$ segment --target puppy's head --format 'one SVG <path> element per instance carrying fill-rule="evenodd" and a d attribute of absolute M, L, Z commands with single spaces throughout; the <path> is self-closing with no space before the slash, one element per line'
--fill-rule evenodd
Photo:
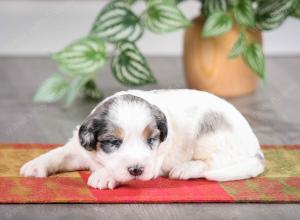
<path fill-rule="evenodd" d="M 86 120 L 81 126 L 79 130 L 79 138 L 81 145 L 93 155 L 97 161 L 101 163 L 111 174 L 117 181 L 124 182 L 134 179 L 149 180 L 155 176 L 155 166 L 159 145 L 166 139 L 168 131 L 167 126 L 167 120 L 163 112 L 157 106 L 153 105 L 141 98 L 131 95 L 122 95 L 111 98 L 100 105 Z"/>

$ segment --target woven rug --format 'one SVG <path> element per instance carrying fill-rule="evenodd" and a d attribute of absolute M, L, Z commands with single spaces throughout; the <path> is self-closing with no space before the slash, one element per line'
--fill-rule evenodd
<path fill-rule="evenodd" d="M 88 171 L 72 172 L 55 175 L 48 178 L 24 178 L 19 175 L 19 169 L 23 163 L 57 146 L 58 145 L 32 144 L 0 144 L 0 203 L 164 203 L 187 202 L 226 202 L 230 203 L 237 202 L 279 202 L 283 203 L 292 202 L 300 202 L 300 146 L 263 146 L 263 150 L 266 158 L 266 170 L 262 176 L 253 179 L 220 183 L 201 179 L 184 181 L 161 178 L 154 180 L 144 182 L 140 181 L 133 181 L 114 190 L 98 190 L 88 187 L 86 183 L 89 175 Z"/>

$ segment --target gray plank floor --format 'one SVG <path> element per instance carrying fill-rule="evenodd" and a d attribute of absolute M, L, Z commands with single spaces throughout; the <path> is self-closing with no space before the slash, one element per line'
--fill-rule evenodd
<path fill-rule="evenodd" d="M 53 73 L 57 72 L 56 64 L 47 58 L 15 58 L 1 57 L 0 62 L 0 142 L 15 142 L 63 143 L 70 137 L 72 129 L 83 120 L 93 107 L 95 103 L 81 99 L 77 100 L 69 110 L 61 109 L 62 103 L 50 104 L 37 104 L 30 102 L 39 84 Z M 84 219 L 185 219 L 300 219 L 300 204 L 162 204 L 98 205 L 87 204 L 83 205 L 69 204 L 43 205 L 0 205 L 0 219 L 71 219 L 75 218 Z M 267 58 L 267 79 L 265 84 L 255 93 L 245 97 L 228 99 L 246 116 L 262 144 L 295 144 L 300 143 L 300 72 L 300 57 L 278 58 Z M 160 57 L 150 57 L 149 62 L 159 82 L 159 84 L 142 87 L 142 89 L 167 88 L 185 88 L 180 58 Z M 98 82 L 107 97 L 115 92 L 126 88 L 118 84 L 111 75 L 107 65 L 99 75 Z"/>

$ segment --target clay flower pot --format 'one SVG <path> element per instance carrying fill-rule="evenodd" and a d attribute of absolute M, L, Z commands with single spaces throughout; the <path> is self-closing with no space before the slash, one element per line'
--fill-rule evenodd
<path fill-rule="evenodd" d="M 185 75 L 188 87 L 195 89 L 207 91 L 220 96 L 230 97 L 248 94 L 256 90 L 259 80 L 255 73 L 246 65 L 241 56 L 231 60 L 228 55 L 240 33 L 238 26 L 233 27 L 232 30 L 225 34 L 215 37 L 205 38 L 201 36 L 204 20 L 202 17 L 197 17 L 193 22 L 192 26 L 186 30 L 184 42 L 184 61 Z M 262 41 L 262 36 L 261 32 L 255 31 L 247 31 L 247 37 L 261 43 Z"/>

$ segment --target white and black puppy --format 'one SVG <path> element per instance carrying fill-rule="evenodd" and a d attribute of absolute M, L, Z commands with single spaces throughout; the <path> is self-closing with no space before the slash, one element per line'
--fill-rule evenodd
<path fill-rule="evenodd" d="M 257 139 L 245 118 L 229 103 L 209 93 L 185 89 L 187 90 L 156 90 L 147 92 L 135 90 L 120 92 L 106 99 L 96 106 L 80 127 L 76 128 L 72 138 L 63 146 L 55 149 L 30 161 L 23 166 L 20 171 L 22 176 L 44 177 L 58 172 L 90 169 L 92 173 L 87 183 L 92 187 L 100 189 L 113 189 L 118 185 L 133 179 L 148 180 L 161 176 L 167 176 L 173 179 L 181 179 L 204 178 L 217 181 L 226 181 L 243 179 L 255 177 L 264 171 L 264 158 Z"/>

